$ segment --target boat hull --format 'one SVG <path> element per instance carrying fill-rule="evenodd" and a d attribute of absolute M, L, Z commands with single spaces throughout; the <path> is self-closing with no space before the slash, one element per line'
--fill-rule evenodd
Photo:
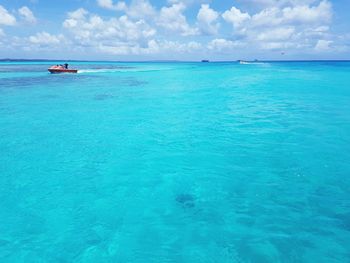
<path fill-rule="evenodd" d="M 48 71 L 53 74 L 66 73 L 77 73 L 78 71 L 79 70 L 71 69 L 55 69 L 49 68 Z"/>

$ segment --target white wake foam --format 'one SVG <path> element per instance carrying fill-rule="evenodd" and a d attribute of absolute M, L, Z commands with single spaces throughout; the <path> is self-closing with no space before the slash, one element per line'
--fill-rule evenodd
<path fill-rule="evenodd" d="M 156 67 L 142 68 L 135 68 L 131 67 L 129 68 L 123 68 L 105 69 L 84 69 L 78 70 L 78 73 L 107 73 L 124 72 L 141 72 L 158 71 L 171 70 L 171 68 Z"/>

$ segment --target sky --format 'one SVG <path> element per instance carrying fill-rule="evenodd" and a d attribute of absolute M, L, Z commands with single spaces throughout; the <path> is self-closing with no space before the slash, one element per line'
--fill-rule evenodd
<path fill-rule="evenodd" d="M 214 60 L 254 60 L 302 60 L 333 59 L 350 59 L 350 0 L 123 0 L 61 0 L 57 1 L 39 0 L 0 0 L 0 58 L 103 60 L 129 60 L 133 61 L 154 60 L 180 60 L 189 61 L 205 59 Z"/>

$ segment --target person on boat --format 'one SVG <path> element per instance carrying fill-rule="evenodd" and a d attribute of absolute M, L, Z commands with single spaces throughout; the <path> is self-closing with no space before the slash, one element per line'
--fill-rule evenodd
<path fill-rule="evenodd" d="M 65 69 L 68 69 L 68 63 L 65 63 L 64 66 Z"/>

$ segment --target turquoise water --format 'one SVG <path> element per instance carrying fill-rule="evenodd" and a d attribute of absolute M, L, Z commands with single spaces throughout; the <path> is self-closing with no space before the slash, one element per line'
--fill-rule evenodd
<path fill-rule="evenodd" d="M 79 74 L 63 75 L 49 75 L 46 70 L 48 66 L 57 62 L 28 62 L 24 63 L 0 63 L 0 262 L 190 262 L 221 262 L 350 262 L 350 62 L 279 62 L 244 65 L 233 63 L 73 63 L 72 67 L 82 69 Z"/>

